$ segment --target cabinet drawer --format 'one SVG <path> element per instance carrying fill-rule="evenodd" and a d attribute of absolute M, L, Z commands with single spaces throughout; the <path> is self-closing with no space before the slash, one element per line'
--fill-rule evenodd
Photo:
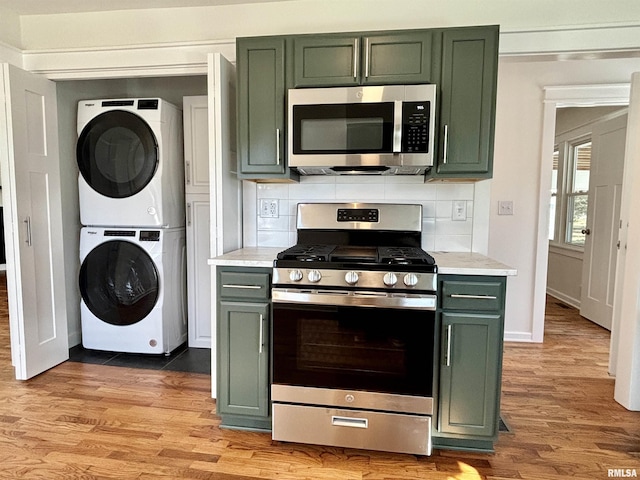
<path fill-rule="evenodd" d="M 347 410 L 318 407 L 274 403 L 272 407 L 273 421 L 272 439 L 276 440 L 333 446 L 427 455 L 431 455 L 431 417 L 355 410 Z"/>
<path fill-rule="evenodd" d="M 219 273 L 219 279 L 220 283 L 219 288 L 221 298 L 227 298 L 266 299 L 270 298 L 270 275 L 266 273 L 223 272 Z"/>
<path fill-rule="evenodd" d="M 503 282 L 497 281 L 493 282 L 489 281 L 479 282 L 451 281 L 442 281 L 441 304 L 443 309 L 468 310 L 478 311 L 479 310 L 502 310 L 504 297 L 503 291 L 504 287 Z"/>

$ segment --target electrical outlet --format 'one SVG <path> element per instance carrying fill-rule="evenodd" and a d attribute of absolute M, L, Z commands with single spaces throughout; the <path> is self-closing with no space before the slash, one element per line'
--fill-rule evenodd
<path fill-rule="evenodd" d="M 275 218 L 279 217 L 279 201 L 276 199 L 260 199 L 260 218 Z"/>
<path fill-rule="evenodd" d="M 499 201 L 498 210 L 498 215 L 513 215 L 513 201 Z"/>
<path fill-rule="evenodd" d="M 459 200 L 457 201 L 453 201 L 452 218 L 453 221 L 465 221 L 467 217 L 467 202 Z"/>

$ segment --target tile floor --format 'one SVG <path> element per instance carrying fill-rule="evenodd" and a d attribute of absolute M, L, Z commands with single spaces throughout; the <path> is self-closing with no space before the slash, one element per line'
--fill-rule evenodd
<path fill-rule="evenodd" d="M 177 371 L 211 375 L 211 350 L 206 348 L 190 348 L 184 344 L 176 349 L 169 355 L 142 354 L 111 352 L 85 349 L 82 345 L 72 347 L 69 352 L 69 361 L 77 362 L 146 369 Z"/>

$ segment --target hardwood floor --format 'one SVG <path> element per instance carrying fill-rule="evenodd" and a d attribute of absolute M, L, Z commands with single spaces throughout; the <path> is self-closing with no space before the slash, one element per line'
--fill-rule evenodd
<path fill-rule="evenodd" d="M 4 275 L 0 279 L 0 478 L 89 479 L 141 479 L 176 478 L 233 480 L 364 479 L 369 480 L 448 479 L 452 480 L 507 479 L 557 480 L 569 477 L 582 480 L 608 478 L 608 469 L 633 469 L 640 476 L 640 413 L 627 411 L 613 400 L 613 380 L 607 376 L 608 332 L 581 318 L 574 309 L 561 308 L 553 299 L 548 302 L 547 331 L 544 344 L 508 344 L 505 349 L 502 411 L 512 432 L 501 433 L 494 455 L 439 451 L 426 457 L 272 442 L 269 435 L 219 429 L 207 375 L 67 362 L 27 382 L 15 381 L 10 355 Z"/>

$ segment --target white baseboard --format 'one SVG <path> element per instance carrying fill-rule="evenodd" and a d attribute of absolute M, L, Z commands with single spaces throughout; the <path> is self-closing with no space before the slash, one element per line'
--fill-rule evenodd
<path fill-rule="evenodd" d="M 507 342 L 533 343 L 533 338 L 531 332 L 510 332 L 504 331 L 504 341 Z"/>
<path fill-rule="evenodd" d="M 580 300 L 569 296 L 561 292 L 548 287 L 547 288 L 546 293 L 551 296 L 575 308 L 580 309 L 581 304 Z"/>

